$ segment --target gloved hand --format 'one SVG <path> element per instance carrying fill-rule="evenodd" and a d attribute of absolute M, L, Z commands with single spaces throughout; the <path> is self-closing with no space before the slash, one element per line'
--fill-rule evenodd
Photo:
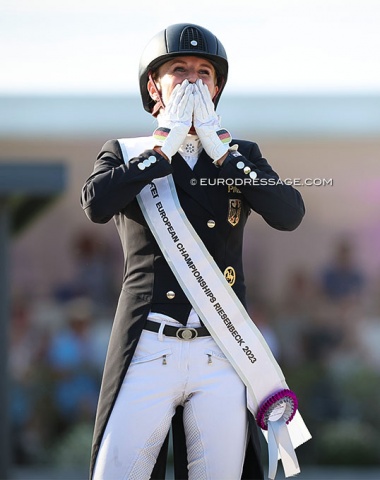
<path fill-rule="evenodd" d="M 157 145 L 161 147 L 161 151 L 167 156 L 170 162 L 172 157 L 178 150 L 185 139 L 191 127 L 194 107 L 194 97 L 193 93 L 194 85 L 189 83 L 187 79 L 180 84 L 176 85 L 171 94 L 168 102 L 164 110 L 158 116 L 159 127 L 155 131 L 153 135 L 157 141 Z"/>
<path fill-rule="evenodd" d="M 214 104 L 207 86 L 199 78 L 194 85 L 194 95 L 195 99 L 194 108 L 194 126 L 204 149 L 205 149 L 207 153 L 215 162 L 225 155 L 229 148 L 229 143 L 231 139 L 230 133 L 226 130 L 220 127 L 220 118 L 216 113 Z"/>

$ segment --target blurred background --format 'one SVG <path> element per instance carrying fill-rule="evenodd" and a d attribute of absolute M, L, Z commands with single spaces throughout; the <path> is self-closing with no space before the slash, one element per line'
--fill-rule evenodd
<path fill-rule="evenodd" d="M 296 232 L 273 231 L 259 216 L 251 214 L 245 237 L 245 267 L 251 313 L 283 369 L 288 384 L 299 396 L 301 414 L 314 438 L 297 450 L 303 478 L 380 478 L 380 261 L 378 250 L 380 239 L 380 34 L 380 4 L 376 1 L 302 0 L 203 1 L 132 4 L 121 0 L 85 1 L 3 0 L 0 7 L 0 330 L 1 345 L 0 398 L 0 479 L 86 479 L 93 423 L 106 347 L 121 283 L 123 258 L 114 224 L 92 225 L 79 206 L 80 192 L 102 145 L 110 138 L 150 135 L 156 122 L 142 109 L 137 78 L 139 55 L 151 36 L 171 23 L 190 22 L 203 25 L 217 35 L 226 48 L 230 63 L 230 76 L 218 108 L 223 124 L 235 137 L 255 141 L 280 178 L 294 182 L 305 200 L 306 217 Z"/>

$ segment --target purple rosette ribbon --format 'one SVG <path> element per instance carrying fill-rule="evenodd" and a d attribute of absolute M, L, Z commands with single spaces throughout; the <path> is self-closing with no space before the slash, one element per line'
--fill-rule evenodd
<path fill-rule="evenodd" d="M 277 392 L 266 399 L 260 406 L 256 415 L 256 422 L 261 429 L 268 432 L 268 442 L 269 466 L 268 477 L 273 480 L 276 476 L 278 461 L 281 457 L 284 468 L 286 477 L 289 476 L 286 472 L 290 471 L 295 472 L 299 471 L 298 463 L 294 448 L 288 430 L 287 426 L 295 416 L 298 408 L 298 401 L 296 396 L 290 389 L 285 389 Z"/>
<path fill-rule="evenodd" d="M 261 405 L 258 410 L 256 417 L 256 421 L 260 428 L 264 430 L 268 430 L 268 421 L 276 421 L 281 418 L 288 424 L 293 418 L 298 408 L 298 401 L 295 393 L 288 389 L 284 389 L 268 397 Z"/>

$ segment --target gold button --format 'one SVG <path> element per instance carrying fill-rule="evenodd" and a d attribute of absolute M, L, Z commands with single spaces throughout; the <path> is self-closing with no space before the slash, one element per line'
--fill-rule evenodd
<path fill-rule="evenodd" d="M 215 222 L 215 221 L 211 219 L 207 221 L 207 226 L 210 228 L 214 228 L 216 223 Z"/>
<path fill-rule="evenodd" d="M 251 171 L 251 168 L 249 166 L 245 166 L 247 167 L 244 167 L 243 172 L 248 175 Z"/>
<path fill-rule="evenodd" d="M 173 291 L 168 291 L 166 294 L 167 298 L 171 300 L 172 299 L 175 297 L 175 292 Z"/>

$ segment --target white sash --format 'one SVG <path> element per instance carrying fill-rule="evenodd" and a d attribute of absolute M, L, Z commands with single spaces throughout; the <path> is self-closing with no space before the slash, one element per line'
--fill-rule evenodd
<path fill-rule="evenodd" d="M 185 215 L 180 205 L 172 175 L 155 180 L 144 188 L 137 197 L 142 212 L 157 242 L 180 285 L 197 313 L 246 386 L 247 390 L 247 406 L 257 419 L 259 413 L 268 429 L 264 434 L 268 441 L 269 457 L 269 478 L 275 479 L 278 459 L 281 458 L 286 476 L 291 476 L 300 472 L 294 449 L 311 438 L 311 436 L 298 411 L 290 416 L 292 399 L 284 398 L 275 394 L 289 391 L 281 370 L 261 333 L 251 319 Z M 148 136 L 135 139 L 119 139 L 125 162 L 154 145 L 154 139 Z"/>

